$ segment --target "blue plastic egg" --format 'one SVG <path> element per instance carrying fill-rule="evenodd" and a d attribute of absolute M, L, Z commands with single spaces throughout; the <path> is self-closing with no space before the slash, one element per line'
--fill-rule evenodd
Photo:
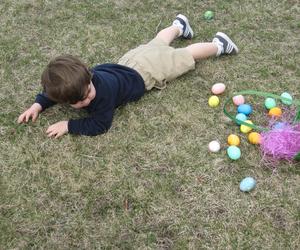
<path fill-rule="evenodd" d="M 241 155 L 241 151 L 240 151 L 239 147 L 232 145 L 233 146 L 229 146 L 227 149 L 227 154 L 230 159 L 235 160 L 239 159 Z"/>
<path fill-rule="evenodd" d="M 243 113 L 238 113 L 235 118 L 238 120 L 243 121 L 245 121 L 249 118 Z M 241 123 L 239 121 L 235 122 L 239 125 L 241 125 Z"/>
<path fill-rule="evenodd" d="M 281 94 L 281 98 L 282 97 L 287 99 L 281 99 L 282 103 L 286 104 L 287 105 L 291 105 L 292 103 L 293 98 L 292 97 L 289 93 L 285 92 Z M 288 99 L 290 100 L 285 100 Z"/>
<path fill-rule="evenodd" d="M 283 122 L 276 122 L 273 126 L 274 129 L 283 129 L 285 127 L 285 123 Z"/>
<path fill-rule="evenodd" d="M 246 115 L 248 115 L 252 113 L 252 109 L 251 105 L 247 104 L 242 104 L 238 106 L 237 111 L 238 113 L 242 113 Z"/>
<path fill-rule="evenodd" d="M 265 103 L 264 103 L 266 108 L 269 109 L 276 107 L 276 102 L 274 98 L 266 98 Z"/>
<path fill-rule="evenodd" d="M 244 192 L 248 192 L 254 189 L 256 185 L 256 180 L 254 178 L 250 177 L 247 177 L 243 179 L 240 183 L 240 190 Z"/>

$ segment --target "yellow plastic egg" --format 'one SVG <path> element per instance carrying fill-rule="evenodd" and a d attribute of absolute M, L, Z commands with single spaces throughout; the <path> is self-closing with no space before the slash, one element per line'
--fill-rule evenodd
<path fill-rule="evenodd" d="M 237 135 L 233 134 L 230 134 L 227 139 L 228 144 L 231 145 L 238 146 L 240 143 L 240 139 Z"/>
<path fill-rule="evenodd" d="M 270 109 L 268 114 L 270 115 L 268 116 L 280 117 L 282 114 L 282 110 L 278 107 L 274 107 Z"/>
<path fill-rule="evenodd" d="M 210 97 L 208 101 L 209 106 L 212 107 L 217 107 L 218 106 L 220 102 L 218 97 L 214 95 Z"/>
<path fill-rule="evenodd" d="M 261 142 L 261 135 L 259 133 L 255 132 L 251 132 L 250 134 L 249 132 L 248 139 L 251 144 L 260 144 Z"/>
<path fill-rule="evenodd" d="M 252 129 L 252 128 L 246 125 L 243 125 L 243 123 L 240 127 L 241 132 L 243 133 L 247 133 L 251 131 Z M 249 124 L 253 124 L 252 121 L 248 120 L 244 121 L 244 122 Z"/>

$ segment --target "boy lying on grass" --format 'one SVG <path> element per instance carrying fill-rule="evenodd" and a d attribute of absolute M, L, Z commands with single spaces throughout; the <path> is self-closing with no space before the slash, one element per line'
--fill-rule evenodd
<path fill-rule="evenodd" d="M 105 132 L 111 127 L 114 110 L 119 106 L 140 99 L 145 92 L 154 88 L 163 89 L 169 81 L 195 68 L 195 61 L 215 56 L 238 53 L 238 48 L 225 33 L 218 32 L 210 43 L 195 43 L 183 48 L 174 48 L 169 45 L 173 40 L 179 37 L 190 40 L 193 36 L 193 31 L 189 24 L 188 19 L 180 13 L 170 26 L 160 31 L 153 40 L 128 52 L 119 60 L 118 64 L 106 64 L 98 65 L 90 70 L 77 58 L 70 55 L 60 56 L 50 62 L 42 74 L 41 81 L 43 92 L 37 95 L 34 104 L 19 116 L 18 123 L 27 123 L 30 119 L 34 122 L 42 111 L 58 103 L 66 103 L 77 109 L 84 108 L 89 114 L 87 118 L 65 121 L 61 121 L 49 126 L 46 132 L 48 136 L 57 138 L 67 133 L 94 136 Z"/>

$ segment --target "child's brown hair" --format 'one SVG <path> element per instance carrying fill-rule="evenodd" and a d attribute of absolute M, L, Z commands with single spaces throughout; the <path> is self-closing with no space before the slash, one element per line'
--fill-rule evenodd
<path fill-rule="evenodd" d="M 74 104 L 84 99 L 86 92 L 91 81 L 92 76 L 91 73 L 84 63 L 83 63 L 77 58 L 73 56 L 69 55 L 63 55 L 57 57 L 51 61 L 43 72 L 41 78 L 41 83 L 46 93 L 50 99 L 56 102 L 61 103 L 65 103 Z"/>

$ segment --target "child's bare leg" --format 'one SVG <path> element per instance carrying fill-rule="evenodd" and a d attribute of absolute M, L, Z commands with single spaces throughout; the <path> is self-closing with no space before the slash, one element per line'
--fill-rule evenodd
<path fill-rule="evenodd" d="M 199 60 L 214 56 L 219 56 L 225 54 L 234 54 L 238 53 L 238 48 L 230 38 L 225 34 L 219 31 L 215 36 L 212 42 L 204 43 L 197 43 L 187 46 L 186 48 L 191 54 L 195 60 Z M 191 39 L 194 33 L 191 27 L 187 18 L 183 14 L 178 14 L 172 24 L 172 25 L 162 30 L 158 33 L 156 37 L 159 38 L 169 45 L 172 41 L 178 37 L 181 37 L 187 39 Z"/>
<path fill-rule="evenodd" d="M 156 37 L 159 38 L 169 45 L 172 41 L 178 37 L 181 37 L 185 39 L 191 39 L 193 36 L 193 31 L 190 25 L 189 24 L 187 17 L 181 14 L 180 14 L 178 15 L 177 15 L 175 20 L 173 21 L 172 25 L 162 30 L 158 33 Z"/>
<path fill-rule="evenodd" d="M 170 26 L 160 31 L 156 36 L 156 38 L 160 38 L 162 40 L 167 44 L 169 45 L 172 41 L 178 37 L 179 37 L 180 33 L 180 28 L 176 26 Z"/>
<path fill-rule="evenodd" d="M 211 42 L 212 43 L 197 43 L 187 46 L 186 48 L 192 55 L 195 60 L 199 60 L 208 58 L 209 57 L 216 56 L 218 51 L 218 48 L 216 44 Z"/>
<path fill-rule="evenodd" d="M 228 55 L 237 54 L 239 50 L 235 43 L 224 33 L 220 32 L 217 32 L 212 42 L 208 43 L 197 43 L 187 46 L 186 48 L 192 55 L 195 60 L 198 60 L 205 59 L 212 56 Z"/>

